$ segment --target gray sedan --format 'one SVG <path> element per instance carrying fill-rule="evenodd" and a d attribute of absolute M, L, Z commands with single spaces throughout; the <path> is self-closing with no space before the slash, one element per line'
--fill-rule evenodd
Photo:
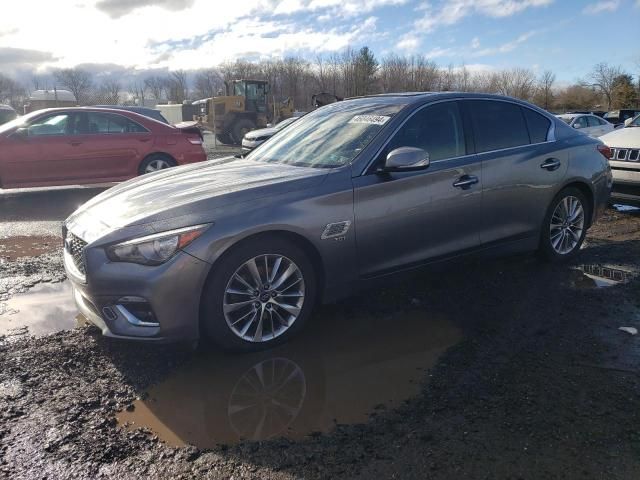
<path fill-rule="evenodd" d="M 193 341 L 204 335 L 225 348 L 248 351 L 271 346 L 288 339 L 304 326 L 317 302 L 332 302 L 381 277 L 470 254 L 537 251 L 548 260 L 561 261 L 577 255 L 587 231 L 606 206 L 612 183 L 608 148 L 598 140 L 578 133 L 560 120 L 530 104 L 505 97 L 475 94 L 438 93 L 371 96 L 332 104 L 313 111 L 243 158 L 226 164 L 204 163 L 161 171 L 120 184 L 84 204 L 64 222 L 65 264 L 80 311 L 107 336 L 150 341 Z"/>

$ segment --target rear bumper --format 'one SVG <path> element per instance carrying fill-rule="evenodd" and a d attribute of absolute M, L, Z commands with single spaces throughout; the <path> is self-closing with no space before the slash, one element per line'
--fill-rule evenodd
<path fill-rule="evenodd" d="M 204 149 L 202 148 L 197 150 L 184 153 L 181 157 L 178 162 L 179 165 L 188 164 L 206 161 L 207 159 L 207 155 Z"/>
<path fill-rule="evenodd" d="M 80 312 L 106 336 L 121 339 L 165 343 L 197 340 L 199 336 L 199 314 L 200 296 L 208 270 L 207 264 L 181 251 L 165 264 L 155 267 L 108 261 L 99 248 L 86 251 L 87 271 L 86 284 L 76 274 L 70 260 L 65 255 L 65 269 L 73 287 L 74 300 Z M 136 315 L 139 310 L 149 311 L 150 316 Z M 136 311 L 131 305 L 138 306 Z"/>

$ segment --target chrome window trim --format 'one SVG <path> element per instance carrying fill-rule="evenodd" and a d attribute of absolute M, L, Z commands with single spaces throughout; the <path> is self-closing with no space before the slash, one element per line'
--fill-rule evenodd
<path fill-rule="evenodd" d="M 456 160 L 474 156 L 507 151 L 531 146 L 542 145 L 556 142 L 557 140 L 555 135 L 556 131 L 555 118 L 551 118 L 548 114 L 544 114 L 530 107 L 508 99 L 480 98 L 457 97 L 444 99 L 428 103 L 419 107 L 412 113 L 390 134 L 388 138 L 372 157 L 360 176 L 377 173 L 374 171 L 370 171 L 370 169 L 381 153 L 386 147 L 401 128 L 415 115 L 423 109 L 436 104 L 447 102 L 476 101 L 490 101 L 508 103 L 515 105 L 522 108 L 527 108 L 533 112 L 544 117 L 551 123 L 547 133 L 547 140 L 543 142 L 530 143 L 522 145 L 500 149 L 478 152 L 455 157 L 451 157 L 430 162 L 432 165 L 440 162 Z M 461 109 L 461 115 L 464 115 Z"/>

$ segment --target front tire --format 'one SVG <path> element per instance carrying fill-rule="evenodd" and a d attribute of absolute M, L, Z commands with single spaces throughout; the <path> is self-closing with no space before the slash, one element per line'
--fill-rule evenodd
<path fill-rule="evenodd" d="M 270 348 L 286 341 L 300 331 L 310 316 L 316 299 L 317 285 L 314 268 L 306 253 L 292 242 L 276 237 L 262 237 L 239 245 L 227 254 L 213 267 L 211 276 L 204 289 L 202 304 L 202 325 L 208 338 L 224 349 L 236 351 L 254 351 Z"/>
<path fill-rule="evenodd" d="M 587 221 L 590 209 L 587 199 L 579 189 L 572 187 L 564 189 L 555 196 L 546 214 L 541 234 L 539 251 L 544 259 L 554 262 L 565 261 L 574 257 L 579 251 L 585 238 L 587 230 Z"/>

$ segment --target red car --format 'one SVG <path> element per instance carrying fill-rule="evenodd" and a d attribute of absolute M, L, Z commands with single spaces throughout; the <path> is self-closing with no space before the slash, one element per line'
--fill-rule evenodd
<path fill-rule="evenodd" d="M 168 125 L 138 114 L 122 110 L 99 108 L 76 107 L 72 108 L 48 109 L 34 112 L 0 126 L 0 188 L 30 187 L 111 182 L 126 180 L 135 176 L 161 169 L 206 160 L 202 134 L 194 123 L 175 126 Z"/>

